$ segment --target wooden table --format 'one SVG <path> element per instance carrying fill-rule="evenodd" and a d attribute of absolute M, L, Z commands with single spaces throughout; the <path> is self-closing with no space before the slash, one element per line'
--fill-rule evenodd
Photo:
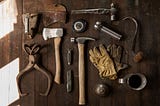
<path fill-rule="evenodd" d="M 63 82 L 60 86 L 54 83 L 51 91 L 48 97 L 39 96 L 39 92 L 45 91 L 47 84 L 47 78 L 43 75 L 37 71 L 33 71 L 25 76 L 22 80 L 22 88 L 24 92 L 30 92 L 30 95 L 20 99 L 18 103 L 22 106 L 78 106 L 78 52 L 77 45 L 70 42 L 71 37 L 85 36 L 89 36 L 98 39 L 96 42 L 90 42 L 86 43 L 85 47 L 86 71 L 86 94 L 87 106 L 154 106 L 159 106 L 160 104 L 159 100 L 160 96 L 159 90 L 160 86 L 159 82 L 160 70 L 159 66 L 160 62 L 160 47 L 158 42 L 160 42 L 160 35 L 159 37 L 160 29 L 159 30 L 160 22 L 159 23 L 160 16 L 160 2 L 157 0 L 117 0 L 109 1 L 111 0 L 22 0 L 17 0 L 17 2 L 19 13 L 19 22 L 15 26 L 15 31 L 14 31 L 3 39 L 0 39 L 0 57 L 3 62 L 0 62 L 1 67 L 8 63 L 10 61 L 17 57 L 20 57 L 20 69 L 22 69 L 26 66 L 28 61 L 27 56 L 22 49 L 23 43 L 37 43 L 44 47 L 41 51 L 42 60 L 40 63 L 48 70 L 54 75 L 55 73 L 55 65 L 54 48 L 53 39 L 47 41 L 43 41 L 41 33 L 42 29 L 38 29 L 40 33 L 35 36 L 32 40 L 27 38 L 23 33 L 24 28 L 22 23 L 21 18 L 22 13 L 28 13 L 40 12 L 44 10 L 49 4 L 55 3 L 59 3 L 65 5 L 67 9 L 68 13 L 68 17 L 67 22 L 64 27 L 66 29 L 66 33 L 63 38 L 62 43 L 61 49 L 62 63 L 62 78 Z M 88 50 L 100 44 L 104 44 L 106 46 L 114 43 L 123 46 L 124 50 L 128 52 L 126 54 L 123 58 L 123 63 L 127 63 L 131 66 L 119 74 L 119 77 L 123 77 L 128 73 L 132 73 L 136 72 L 143 73 L 147 78 L 148 82 L 146 88 L 141 91 L 134 91 L 127 88 L 117 83 L 117 80 L 113 81 L 100 79 L 97 69 L 92 64 L 89 59 L 89 55 Z M 81 15 L 70 15 L 71 10 L 75 9 L 90 8 L 97 8 L 101 7 L 105 8 L 109 8 L 112 2 L 116 4 L 119 8 L 118 12 L 118 21 L 116 24 L 110 22 L 110 17 L 103 15 L 89 15 L 85 14 Z M 144 52 L 145 58 L 139 63 L 133 62 L 133 57 L 131 54 L 131 43 L 135 29 L 134 24 L 130 21 L 123 22 L 119 20 L 127 16 L 135 17 L 137 19 L 140 26 L 139 35 L 136 45 L 136 51 L 140 50 Z M 110 27 L 116 31 L 122 34 L 124 38 L 120 41 L 115 40 L 106 34 L 98 31 L 94 30 L 94 25 L 96 21 L 103 21 Z M 79 34 L 72 31 L 72 23 L 78 19 L 85 19 L 89 24 L 88 31 Z M 100 97 L 96 95 L 94 91 L 94 87 L 100 83 L 104 83 L 110 86 L 111 92 L 109 96 L 105 97 Z M 72 68 L 74 76 L 73 85 L 74 85 L 73 90 L 70 94 L 66 92 L 66 72 Z M 73 48 L 73 64 L 70 66 L 67 65 L 66 53 L 68 48 Z M 16 102 L 12 104 L 9 106 L 14 106 Z"/>

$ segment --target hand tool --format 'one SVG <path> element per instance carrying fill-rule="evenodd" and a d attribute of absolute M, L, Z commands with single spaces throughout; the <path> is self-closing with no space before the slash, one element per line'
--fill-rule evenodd
<path fill-rule="evenodd" d="M 140 62 L 143 58 L 143 52 L 142 51 L 138 51 L 136 54 L 135 49 L 135 47 L 137 35 L 139 27 L 138 28 L 138 23 L 136 19 L 132 17 L 126 17 L 121 20 L 130 20 L 134 22 L 135 26 L 135 30 L 134 34 L 131 48 L 133 56 L 134 56 L 133 60 L 135 61 L 133 62 Z"/>
<path fill-rule="evenodd" d="M 66 9 L 63 5 L 57 4 L 51 4 L 53 5 L 48 5 L 46 9 L 45 7 L 45 11 L 42 12 L 43 19 L 43 23 L 45 27 L 48 27 L 52 25 L 52 24 L 59 23 L 65 23 L 66 21 L 66 16 L 67 12 L 66 14 Z"/>
<path fill-rule="evenodd" d="M 108 34 L 114 38 L 118 40 L 120 40 L 122 37 L 123 36 L 119 34 L 106 27 L 101 24 L 101 22 L 97 21 L 95 25 L 94 26 L 95 29 L 98 30 L 102 31 Z"/>
<path fill-rule="evenodd" d="M 72 50 L 70 49 L 68 49 L 67 54 L 67 61 L 68 65 L 71 65 L 72 63 Z"/>
<path fill-rule="evenodd" d="M 85 70 L 84 55 L 84 43 L 89 40 L 93 40 L 94 42 L 95 39 L 88 37 L 78 37 L 76 38 L 75 39 L 75 40 L 78 44 L 79 58 L 79 105 L 85 105 Z"/>
<path fill-rule="evenodd" d="M 110 13 L 111 17 L 110 15 L 111 22 L 112 21 L 116 20 L 116 16 L 117 10 L 115 7 L 115 6 L 112 2 L 111 4 L 111 8 L 108 9 L 104 8 L 91 9 L 87 9 L 73 10 L 72 9 L 71 14 L 100 14 L 101 15 L 102 14 L 106 15 Z"/>
<path fill-rule="evenodd" d="M 84 32 L 87 28 L 87 21 L 83 19 L 79 19 L 75 21 L 74 22 L 72 27 L 73 31 L 81 33 Z"/>
<path fill-rule="evenodd" d="M 37 27 L 37 22 L 40 15 L 41 14 L 35 13 L 26 13 L 22 15 L 23 19 L 23 23 L 25 28 L 25 34 L 26 34 L 30 37 L 28 38 L 33 38 L 36 32 L 38 25 Z"/>
<path fill-rule="evenodd" d="M 63 35 L 63 28 L 44 28 L 43 31 L 43 36 L 44 40 L 51 39 L 49 38 L 54 38 L 55 53 L 56 65 L 56 72 L 54 80 L 57 84 L 60 84 L 61 82 L 61 78 L 60 77 L 61 73 L 61 69 L 60 54 L 60 49 L 59 51 L 60 47 L 61 38 Z"/>
<path fill-rule="evenodd" d="M 26 44 L 24 44 L 24 50 L 29 56 L 29 62 L 27 66 L 22 70 L 21 70 L 19 74 L 18 73 L 16 80 L 17 78 L 17 83 L 18 89 L 20 96 L 25 96 L 29 94 L 27 93 L 22 93 L 21 86 L 20 88 L 21 80 L 22 76 L 28 72 L 34 69 L 36 69 L 36 70 L 41 72 L 42 73 L 46 76 L 48 80 L 48 84 L 47 89 L 45 93 L 40 93 L 41 96 L 46 96 L 48 95 L 51 88 L 52 81 L 52 77 L 51 73 L 48 72 L 48 71 L 41 67 L 37 64 L 38 62 L 38 60 L 40 56 L 39 57 L 38 53 L 40 49 L 40 46 L 36 44 L 35 44 L 32 46 L 30 46 Z"/>
<path fill-rule="evenodd" d="M 70 71 L 67 71 L 67 91 L 68 93 L 72 91 L 72 79 L 73 81 L 72 76 L 73 78 L 72 74 L 72 70 L 68 70 Z"/>
<path fill-rule="evenodd" d="M 63 29 L 58 27 L 62 26 L 60 25 L 66 22 L 66 9 L 63 5 L 57 4 L 51 4 L 53 5 L 49 5 L 45 8 L 45 12 L 43 12 L 43 21 L 45 27 L 47 27 L 43 29 L 43 37 L 45 41 L 47 38 L 51 38 L 55 37 L 54 40 L 55 51 L 56 65 L 56 71 L 54 81 L 58 84 L 62 83 L 61 82 L 60 73 L 61 75 L 61 68 L 60 55 L 59 51 L 60 47 L 61 38 L 63 35 Z M 51 28 L 54 23 L 54 27 L 56 26 L 59 28 Z"/>

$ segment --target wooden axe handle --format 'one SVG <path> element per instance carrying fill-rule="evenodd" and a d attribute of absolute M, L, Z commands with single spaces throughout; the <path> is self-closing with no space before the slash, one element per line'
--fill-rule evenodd
<path fill-rule="evenodd" d="M 56 71 L 54 81 L 58 84 L 62 83 L 61 82 L 61 76 L 60 78 L 61 72 L 61 68 L 60 55 L 60 47 L 61 37 L 56 37 L 58 38 L 54 38 L 55 54 L 56 66 Z"/>
<path fill-rule="evenodd" d="M 84 56 L 84 44 L 80 44 L 78 43 L 79 57 L 79 105 L 85 105 L 85 71 Z"/>

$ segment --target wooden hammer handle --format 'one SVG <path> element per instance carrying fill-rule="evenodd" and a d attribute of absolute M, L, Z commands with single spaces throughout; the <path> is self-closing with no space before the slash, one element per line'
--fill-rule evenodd
<path fill-rule="evenodd" d="M 79 57 L 79 105 L 85 105 L 85 71 L 84 56 L 84 44 L 80 44 L 78 43 Z"/>
<path fill-rule="evenodd" d="M 56 71 L 54 81 L 58 84 L 62 83 L 61 82 L 61 76 L 60 78 L 61 72 L 61 68 L 60 55 L 60 46 L 61 38 L 59 37 L 55 38 L 54 39 L 55 53 L 56 67 Z"/>

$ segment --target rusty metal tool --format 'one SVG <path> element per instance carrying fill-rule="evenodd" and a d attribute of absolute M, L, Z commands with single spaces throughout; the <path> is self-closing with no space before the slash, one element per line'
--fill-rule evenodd
<path fill-rule="evenodd" d="M 79 105 L 85 105 L 86 101 L 85 100 L 85 65 L 84 61 L 85 63 L 84 58 L 84 45 L 86 41 L 94 41 L 95 39 L 88 37 L 79 37 L 75 38 L 75 40 L 78 44 L 79 58 Z M 73 38 L 72 39 L 73 41 Z"/>
<path fill-rule="evenodd" d="M 103 14 L 106 15 L 110 14 L 110 17 L 111 21 L 117 20 L 116 19 L 117 9 L 116 9 L 114 4 L 112 3 L 111 2 L 111 7 L 109 9 L 103 8 L 90 9 L 86 9 L 74 10 L 71 11 L 71 14 L 101 14 L 99 15 Z"/>
<path fill-rule="evenodd" d="M 25 34 L 29 36 L 29 38 L 33 38 L 37 31 L 38 24 L 37 26 L 38 19 L 40 16 L 40 14 L 36 13 L 26 13 L 22 15 L 23 19 L 23 22 L 25 30 Z"/>
<path fill-rule="evenodd" d="M 95 25 L 94 26 L 95 29 L 101 31 L 102 31 L 108 34 L 114 38 L 118 40 L 120 40 L 122 37 L 123 36 L 119 34 L 106 27 L 101 24 L 101 22 L 97 21 Z"/>
<path fill-rule="evenodd" d="M 72 82 L 73 78 L 71 77 L 73 77 L 72 72 L 72 70 L 68 70 L 70 71 L 67 71 L 67 83 L 66 88 L 67 86 L 67 91 L 68 93 L 72 91 Z"/>
<path fill-rule="evenodd" d="M 136 62 L 136 63 L 141 61 L 142 60 L 144 56 L 142 55 L 144 55 L 142 51 L 138 51 L 136 54 L 135 50 L 136 40 L 138 34 L 136 33 L 138 33 L 138 29 L 139 29 L 138 23 L 136 19 L 132 17 L 126 17 L 121 20 L 130 20 L 134 22 L 135 26 L 135 30 L 132 42 L 132 46 L 131 47 L 132 53 L 134 57 L 133 58 L 134 62 Z"/>
<path fill-rule="evenodd" d="M 46 96 L 48 95 L 51 88 L 52 81 L 52 77 L 51 73 L 42 67 L 38 65 L 38 60 L 40 56 L 38 53 L 40 49 L 40 46 L 36 44 L 35 44 L 32 46 L 30 46 L 26 44 L 24 44 L 24 51 L 27 52 L 25 53 L 29 55 L 29 62 L 27 66 L 22 70 L 21 70 L 19 74 L 18 73 L 16 80 L 17 78 L 17 84 L 20 97 L 21 96 L 25 96 L 29 94 L 27 93 L 22 93 L 21 86 L 20 88 L 21 84 L 21 79 L 23 75 L 32 70 L 35 69 L 38 71 L 39 71 L 44 74 L 47 78 L 48 79 L 48 83 L 47 90 L 46 89 L 45 93 L 40 93 L 41 96 Z"/>
<path fill-rule="evenodd" d="M 45 40 L 49 39 L 54 38 L 55 53 L 56 65 L 56 72 L 54 80 L 57 84 L 60 84 L 61 82 L 61 76 L 60 78 L 61 72 L 61 68 L 60 53 L 60 46 L 61 38 L 63 35 L 63 28 L 44 28 L 43 31 L 43 36 L 44 40 Z"/>

